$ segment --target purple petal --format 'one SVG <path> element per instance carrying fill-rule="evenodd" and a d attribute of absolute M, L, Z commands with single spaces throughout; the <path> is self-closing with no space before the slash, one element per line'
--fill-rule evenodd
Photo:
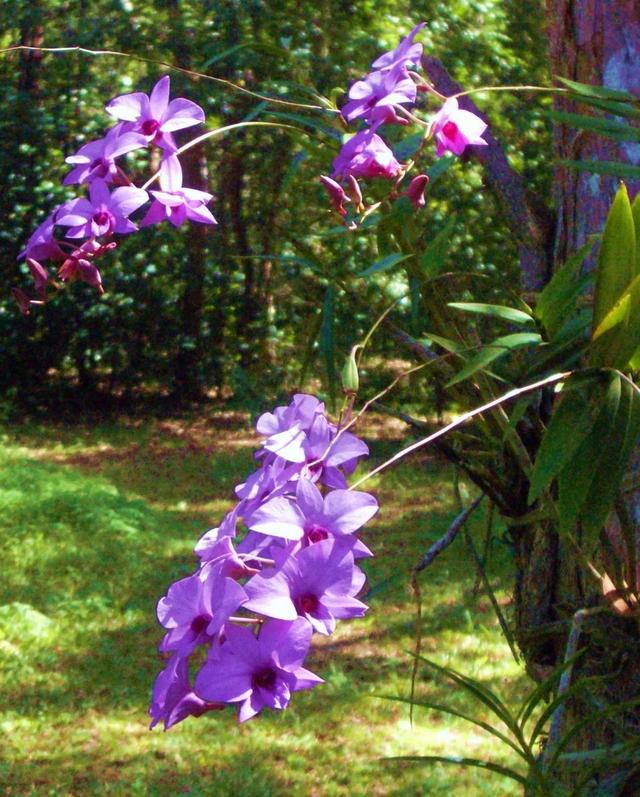
<path fill-rule="evenodd" d="M 271 536 L 298 541 L 303 535 L 305 518 L 299 508 L 288 499 L 281 497 L 277 497 L 268 501 L 249 517 L 244 520 L 249 529 Z"/>
<path fill-rule="evenodd" d="M 167 220 L 168 219 L 166 206 L 155 200 L 140 223 L 140 227 L 144 227 Z"/>
<path fill-rule="evenodd" d="M 160 120 L 165 112 L 169 101 L 170 85 L 170 80 L 169 76 L 164 76 L 156 83 L 149 97 L 149 106 L 150 114 L 153 119 Z"/>
<path fill-rule="evenodd" d="M 117 97 L 107 104 L 105 110 L 111 115 L 118 119 L 125 121 L 135 121 L 142 117 L 148 116 L 149 110 L 149 99 L 146 94 L 139 92 L 135 92 Z"/>
<path fill-rule="evenodd" d="M 163 115 L 160 128 L 161 132 L 165 133 L 172 132 L 192 126 L 204 122 L 205 116 L 202 108 L 195 103 L 187 99 L 179 98 L 170 102 Z"/>
<path fill-rule="evenodd" d="M 292 672 L 301 666 L 309 648 L 312 634 L 312 628 L 305 618 L 299 618 L 291 623 L 286 623 L 277 620 L 266 623 L 263 627 L 258 641 L 263 652 L 274 651 L 274 656 L 282 669 Z"/>
<path fill-rule="evenodd" d="M 309 480 L 305 478 L 300 478 L 296 490 L 296 499 L 299 507 L 307 519 L 313 519 L 322 514 L 323 510 L 323 498 L 317 487 Z"/>
<path fill-rule="evenodd" d="M 163 191 L 171 192 L 176 191 L 182 187 L 183 179 L 183 175 L 181 165 L 177 155 L 172 154 L 162 159 L 160 171 L 160 185 Z"/>
<path fill-rule="evenodd" d="M 324 502 L 324 518 L 328 529 L 335 533 L 342 534 L 347 534 L 357 530 L 367 522 L 378 510 L 377 500 L 372 495 L 363 492 L 343 490 L 334 490 L 327 495 Z"/>

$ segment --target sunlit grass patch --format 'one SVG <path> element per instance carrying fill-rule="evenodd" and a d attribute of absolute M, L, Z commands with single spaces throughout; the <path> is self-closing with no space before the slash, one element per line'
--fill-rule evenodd
<path fill-rule="evenodd" d="M 194 569 L 193 542 L 233 504 L 233 488 L 252 469 L 251 434 L 239 424 L 228 429 L 199 423 L 199 445 L 189 444 L 182 420 L 164 441 L 157 428 L 120 424 L 66 430 L 56 438 L 47 427 L 16 428 L 6 432 L 0 458 L 0 625 L 0 734 L 0 782 L 6 795 L 166 795 L 181 794 L 307 797 L 518 794 L 506 780 L 456 767 L 420 767 L 381 759 L 408 754 L 467 754 L 513 765 L 512 756 L 483 732 L 437 712 L 418 710 L 411 726 L 407 706 L 383 697 L 409 694 L 416 625 L 415 598 L 409 586 L 410 571 L 430 544 L 445 531 L 456 511 L 449 470 L 432 457 L 420 457 L 372 481 L 383 509 L 362 537 L 377 555 L 366 562 L 369 614 L 363 620 L 341 623 L 335 636 L 316 640 L 307 665 L 326 679 L 326 685 L 296 696 L 286 713 L 268 713 L 239 728 L 230 709 L 186 722 L 167 733 L 148 731 L 146 711 L 151 684 L 162 665 L 154 650 L 161 635 L 155 620 L 155 603 L 171 582 Z M 516 698 L 526 680 L 503 641 L 488 599 L 473 592 L 475 575 L 461 538 L 421 575 L 422 653 L 477 678 L 509 700 Z M 420 667 L 416 693 L 488 720 L 483 710 L 445 680 Z M 500 604 L 508 604 L 509 550 L 495 543 L 490 576 Z M 372 446 L 375 462 L 399 444 L 381 434 Z M 226 432 L 236 442 L 227 449 L 223 444 Z M 475 520 L 475 534 L 481 534 L 481 517 Z"/>

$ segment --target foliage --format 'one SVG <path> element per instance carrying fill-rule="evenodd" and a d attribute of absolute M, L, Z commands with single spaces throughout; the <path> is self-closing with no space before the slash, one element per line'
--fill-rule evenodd
<path fill-rule="evenodd" d="M 371 308 L 380 309 L 404 290 L 405 278 L 397 269 L 357 283 L 357 291 L 347 287 L 352 278 L 390 253 L 370 234 L 327 235 L 326 200 L 315 178 L 334 158 L 342 131 L 329 113 L 306 113 L 260 101 L 242 90 L 307 103 L 356 77 L 381 48 L 392 46 L 411 20 L 427 19 L 423 38 L 427 51 L 440 56 L 465 84 L 529 81 L 544 73 L 544 46 L 535 7 L 524 21 L 518 3 L 358 3 L 326 2 L 322 6 L 282 3 L 180 3 L 92 4 L 89 16 L 79 2 L 11 0 L 0 12 L 3 45 L 35 42 L 53 46 L 112 48 L 153 59 L 148 63 L 116 56 L 4 54 L 0 63 L 2 97 L 0 123 L 6 140 L 17 144 L 3 149 L 0 164 L 9 186 L 0 199 L 3 220 L 1 267 L 5 285 L 16 284 L 15 256 L 38 221 L 68 193 L 57 185 L 64 172 L 61 160 L 103 129 L 105 100 L 116 93 L 149 87 L 164 70 L 153 58 L 205 72 L 241 86 L 239 92 L 207 80 L 172 74 L 175 89 L 203 105 L 212 125 L 226 125 L 246 118 L 279 120 L 299 127 L 301 132 L 246 132 L 203 147 L 220 227 L 206 236 L 203 269 L 194 269 L 192 237 L 166 229 L 146 230 L 143 243 L 124 242 L 105 277 L 106 295 L 98 302 L 86 286 L 77 286 L 44 312 L 21 318 L 7 296 L 1 305 L 3 391 L 12 389 L 32 406 L 47 406 L 69 377 L 79 379 L 83 390 L 130 395 L 140 390 L 180 390 L 179 369 L 188 363 L 196 385 L 247 401 L 300 383 L 316 361 L 332 372 L 329 331 L 336 351 L 348 350 L 360 336 Z M 463 256 L 468 268 L 489 276 L 511 269 L 513 247 L 490 198 L 482 194 L 478 170 L 455 167 L 455 188 L 442 181 L 432 187 L 424 257 L 427 262 L 431 237 L 446 227 L 453 211 L 460 210 L 469 222 L 449 236 L 447 266 L 452 268 Z M 508 138 L 510 155 L 537 186 L 549 179 L 543 152 L 547 137 L 542 112 L 499 96 L 490 98 L 494 128 Z M 488 294 L 501 290 L 493 283 L 485 284 Z"/>

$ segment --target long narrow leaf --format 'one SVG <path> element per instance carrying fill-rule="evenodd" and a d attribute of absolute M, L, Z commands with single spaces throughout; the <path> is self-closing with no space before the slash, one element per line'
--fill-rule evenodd
<path fill-rule="evenodd" d="M 567 77 L 556 76 L 556 78 L 573 92 L 578 94 L 583 97 L 591 97 L 606 100 L 611 100 L 636 103 L 638 98 L 628 92 L 599 85 L 586 84 L 568 79 Z"/>
<path fill-rule="evenodd" d="M 405 761 L 418 764 L 437 763 L 444 763 L 462 766 L 471 766 L 491 771 L 517 781 L 524 786 L 529 786 L 530 782 L 527 778 L 514 770 L 494 763 L 471 758 L 452 756 L 441 756 L 430 755 L 426 756 L 401 756 L 390 758 L 384 760 L 399 761 Z"/>
<path fill-rule="evenodd" d="M 602 381 L 594 378 L 590 384 L 581 385 L 579 389 L 571 389 L 571 380 L 567 383 L 556 406 L 537 453 L 530 479 L 528 502 L 532 504 L 560 472 L 573 458 L 577 449 L 592 428 L 597 417 L 602 408 L 602 404 L 598 399 L 601 393 Z"/>
<path fill-rule="evenodd" d="M 385 695 L 384 699 L 392 700 L 450 715 L 468 722 L 481 728 L 491 734 L 510 747 L 520 756 L 526 761 L 530 761 L 526 751 L 524 751 L 512 740 L 497 729 L 485 722 L 476 718 L 467 715 L 448 706 L 429 701 Z"/>
<path fill-rule="evenodd" d="M 538 684 L 523 703 L 517 717 L 521 729 L 524 729 L 526 723 L 538 704 L 542 701 L 546 700 L 547 696 L 557 685 L 563 672 L 568 668 L 573 666 L 583 654 L 585 650 L 581 650 L 571 657 L 557 665 L 545 679 Z"/>
<path fill-rule="evenodd" d="M 480 683 L 450 668 L 440 665 L 433 661 L 423 656 L 416 657 L 424 663 L 455 682 L 471 694 L 497 716 L 501 719 L 504 724 L 512 731 L 518 731 L 518 726 L 505 704 L 494 694 Z"/>
<path fill-rule="evenodd" d="M 609 175 L 624 178 L 638 179 L 640 176 L 640 167 L 617 162 L 586 160 L 579 161 L 567 160 L 561 160 L 560 164 L 578 171 L 585 171 L 591 173 Z"/>
<path fill-rule="evenodd" d="M 486 304 L 482 303 L 450 302 L 447 306 L 467 312 L 484 315 L 514 323 L 521 324 L 530 323 L 534 322 L 533 317 L 529 314 L 518 309 L 500 305 Z"/>
<path fill-rule="evenodd" d="M 479 351 L 477 355 L 464 366 L 453 379 L 448 382 L 446 386 L 448 388 L 468 378 L 502 356 L 514 350 L 525 346 L 538 345 L 541 341 L 541 336 L 536 333 L 513 333 L 515 334 L 499 337 Z"/>

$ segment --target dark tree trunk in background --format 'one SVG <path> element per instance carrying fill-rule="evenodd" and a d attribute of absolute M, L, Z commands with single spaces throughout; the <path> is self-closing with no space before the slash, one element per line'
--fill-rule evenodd
<path fill-rule="evenodd" d="M 575 736 L 570 749 L 584 751 L 626 742 L 640 734 L 640 711 L 636 708 L 607 719 L 601 711 L 640 697 L 640 640 L 637 621 L 601 609 L 605 606 L 599 584 L 577 562 L 575 553 L 558 538 L 555 523 L 544 521 L 512 528 L 517 578 L 514 593 L 515 633 L 530 675 L 540 681 L 565 657 L 570 630 L 577 627 L 576 613 L 583 609 L 599 609 L 583 618 L 576 648 L 585 650 L 572 675 L 574 683 L 580 676 L 597 676 L 596 684 L 568 703 L 560 724 L 560 734 L 597 711 L 601 717 L 589 723 Z M 488 134 L 489 146 L 476 151 L 473 156 L 483 164 L 488 185 L 493 189 L 503 213 L 520 243 L 522 283 L 525 290 L 540 288 L 551 273 L 593 233 L 601 233 L 619 178 L 582 172 L 557 164 L 554 179 L 555 219 L 528 193 L 521 177 L 511 169 L 497 141 Z M 560 76 L 584 83 L 628 91 L 640 97 L 640 0 L 546 0 L 551 76 Z M 554 129 L 554 154 L 556 161 L 612 161 L 640 165 L 640 144 L 606 139 L 559 124 Z M 640 794 L 640 764 L 617 761 L 611 755 L 601 765 L 592 782 L 597 794 L 636 797 Z M 423 60 L 426 72 L 437 89 L 448 96 L 460 90 L 438 60 L 428 57 Z M 640 496 L 627 495 L 626 517 L 637 527 L 636 538 L 640 544 Z M 559 784 L 574 785 L 580 774 L 580 768 L 563 766 L 554 773 Z M 592 113 L 587 105 L 575 105 L 559 94 L 556 99 L 556 109 L 584 114 Z M 617 517 L 613 514 L 606 532 L 615 545 Z M 472 100 L 465 96 L 460 105 L 479 114 Z M 515 514 L 528 512 L 524 495 Z M 636 194 L 638 185 L 629 184 L 630 194 Z M 640 455 L 633 468 L 640 474 Z M 586 267 L 593 267 L 593 257 Z"/>
<path fill-rule="evenodd" d="M 640 95 L 640 1 L 631 0 L 547 0 L 547 14 L 550 45 L 550 62 L 552 75 L 627 91 Z M 620 178 L 583 172 L 557 166 L 554 183 L 555 199 L 558 217 L 556 241 L 556 261 L 561 262 L 584 243 L 588 234 L 601 231 L 613 195 Z M 590 160 L 627 162 L 636 165 L 640 164 L 640 144 L 613 140 L 574 130 L 567 126 L 557 125 L 554 130 L 554 155 L 559 160 Z M 555 103 L 559 110 L 590 113 L 586 106 L 576 107 L 560 96 Z M 638 185 L 629 185 L 632 194 L 636 192 Z"/>
<path fill-rule="evenodd" d="M 176 397 L 181 401 L 193 401 L 202 398 L 203 390 L 201 371 L 201 361 L 203 354 L 202 330 L 207 252 L 207 243 L 210 233 L 209 225 L 195 223 L 189 225 L 187 241 L 187 254 L 183 276 L 183 291 L 181 302 L 180 337 L 174 365 L 174 389 Z M 184 185 L 203 191 L 209 191 L 204 143 L 189 149 L 181 158 Z M 171 12 L 173 36 L 177 66 L 191 69 L 191 52 L 189 42 L 189 32 L 186 28 L 178 0 L 171 0 Z"/>

